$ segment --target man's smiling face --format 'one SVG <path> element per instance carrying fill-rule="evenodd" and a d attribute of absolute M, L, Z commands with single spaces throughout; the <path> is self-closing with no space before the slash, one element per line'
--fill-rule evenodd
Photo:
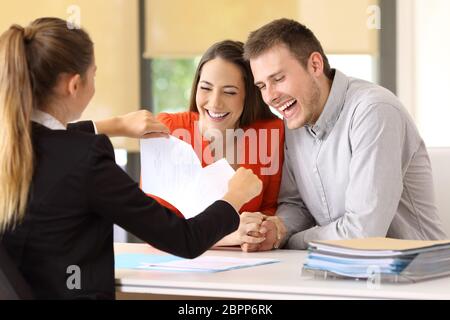
<path fill-rule="evenodd" d="M 250 60 L 250 62 L 256 85 L 261 91 L 262 97 L 267 104 L 277 109 L 283 116 L 286 120 L 289 129 L 296 129 L 308 124 L 314 124 L 319 117 L 323 107 L 320 104 L 320 90 L 317 81 L 309 67 L 304 68 L 298 60 L 293 55 L 286 46 L 280 44 L 273 47 L 264 52 L 260 55 Z"/>

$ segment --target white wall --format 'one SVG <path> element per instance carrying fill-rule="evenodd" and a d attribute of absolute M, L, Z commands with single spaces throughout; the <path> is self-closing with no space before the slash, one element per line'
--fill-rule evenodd
<path fill-rule="evenodd" d="M 450 0 L 398 0 L 397 16 L 397 39 L 398 81 L 397 81 L 399 97 L 413 116 L 428 147 L 437 147 L 450 146 L 450 126 L 448 122 L 450 118 L 450 101 L 448 95 L 450 91 Z"/>
<path fill-rule="evenodd" d="M 436 203 L 446 231 L 450 237 L 450 198 L 447 193 L 450 188 L 450 148 L 450 101 L 448 95 L 450 91 L 450 0 L 397 0 L 397 81 L 398 95 L 413 117 L 426 144 L 429 151 L 432 163 L 435 186 Z"/>

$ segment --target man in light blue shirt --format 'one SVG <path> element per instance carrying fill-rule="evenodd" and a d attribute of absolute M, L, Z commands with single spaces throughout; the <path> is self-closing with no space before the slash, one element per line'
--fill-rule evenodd
<path fill-rule="evenodd" d="M 256 84 L 260 89 L 265 102 L 278 110 L 284 116 L 286 127 L 285 156 L 277 216 L 264 223 L 260 231 L 266 235 L 266 240 L 260 245 L 248 245 L 247 250 L 266 250 L 283 246 L 294 249 L 306 249 L 309 241 L 371 237 L 389 237 L 407 239 L 442 239 L 446 237 L 434 203 L 433 183 L 430 162 L 424 143 L 414 123 L 398 99 L 389 91 L 372 83 L 348 77 L 339 71 L 331 69 L 319 41 L 308 28 L 293 20 L 279 19 L 266 25 L 251 34 L 245 46 L 245 55 L 250 61 Z"/>

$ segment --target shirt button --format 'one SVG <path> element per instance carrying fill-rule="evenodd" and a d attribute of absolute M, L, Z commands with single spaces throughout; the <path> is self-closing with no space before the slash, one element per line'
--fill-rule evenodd
<path fill-rule="evenodd" d="M 314 167 L 313 170 L 314 173 L 317 173 L 318 169 L 317 171 L 317 168 Z"/>

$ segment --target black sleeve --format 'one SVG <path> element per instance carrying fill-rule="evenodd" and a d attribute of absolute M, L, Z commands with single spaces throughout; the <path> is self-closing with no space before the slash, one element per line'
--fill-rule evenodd
<path fill-rule="evenodd" d="M 80 132 L 91 133 L 95 134 L 95 131 L 94 126 L 92 121 L 78 121 L 80 122 L 70 123 L 68 124 L 67 129 L 69 131 L 76 131 Z"/>
<path fill-rule="evenodd" d="M 193 218 L 186 220 L 178 216 L 143 193 L 139 187 L 114 161 L 113 148 L 108 138 L 103 135 L 97 135 L 89 159 L 88 191 L 91 210 L 127 230 L 156 248 L 182 257 L 193 258 L 207 250 L 223 237 L 237 229 L 239 224 L 239 215 L 229 203 L 220 200 L 215 202 L 202 213 Z"/>

